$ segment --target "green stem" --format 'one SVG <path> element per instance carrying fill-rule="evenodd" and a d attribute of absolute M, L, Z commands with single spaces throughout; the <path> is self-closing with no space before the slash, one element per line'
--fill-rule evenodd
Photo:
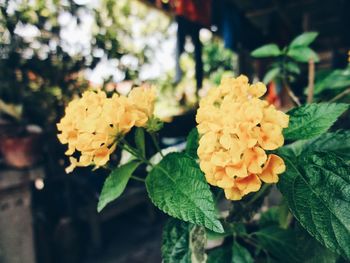
<path fill-rule="evenodd" d="M 144 184 L 145 180 L 145 179 L 135 176 L 131 176 L 131 178 L 137 181 L 143 182 Z"/>
<path fill-rule="evenodd" d="M 350 94 L 350 88 L 349 88 L 345 90 L 339 94 L 329 101 L 330 102 L 334 102 L 347 95 L 348 94 Z"/>
<path fill-rule="evenodd" d="M 155 136 L 155 133 L 149 133 L 151 137 L 153 143 L 156 148 L 157 152 L 159 152 L 163 159 L 164 157 L 164 156 L 162 152 Z"/>
<path fill-rule="evenodd" d="M 257 242 L 253 239 L 249 237 L 243 237 L 244 241 L 249 244 L 250 244 L 255 247 L 259 249 L 261 249 L 261 246 L 257 243 L 259 242 Z"/>
<path fill-rule="evenodd" d="M 215 203 L 219 201 L 223 195 L 224 191 L 222 190 L 221 189 L 215 198 Z"/>
<path fill-rule="evenodd" d="M 153 164 L 148 160 L 144 158 L 140 158 L 141 161 L 146 164 L 151 166 L 153 169 L 154 165 L 155 164 Z"/>
<path fill-rule="evenodd" d="M 125 144 L 119 146 L 124 150 L 128 152 L 134 156 L 138 158 L 138 156 L 139 154 L 131 149 Z"/>
<path fill-rule="evenodd" d="M 146 164 L 152 166 L 150 167 L 154 167 L 154 165 L 148 160 L 144 157 L 143 157 L 141 153 L 130 145 L 126 140 L 122 139 L 121 141 L 122 145 L 120 147 L 125 150 L 132 154 L 134 156 L 139 160 Z"/>
<path fill-rule="evenodd" d="M 123 138 L 121 141 L 124 145 L 125 146 L 129 149 L 128 150 L 132 151 L 134 153 L 133 155 L 137 156 L 139 155 L 139 151 L 133 147 Z"/>
<path fill-rule="evenodd" d="M 269 191 L 270 185 L 266 184 L 265 184 L 261 187 L 260 191 L 257 192 L 247 204 L 247 206 L 251 205 L 252 204 L 260 198 L 260 197 L 264 196 L 267 191 L 268 189 Z"/>
<path fill-rule="evenodd" d="M 270 258 L 268 251 L 261 246 L 258 241 L 254 237 L 253 239 L 253 234 L 255 233 L 250 233 L 252 234 L 249 234 L 244 237 L 243 236 L 244 241 L 254 246 L 258 249 L 261 249 L 263 251 L 267 258 Z"/>
<path fill-rule="evenodd" d="M 286 90 L 288 95 L 298 107 L 302 105 L 301 104 L 298 98 L 294 93 L 290 87 L 288 82 L 284 76 L 282 80 L 282 81 L 284 85 L 284 87 Z"/>

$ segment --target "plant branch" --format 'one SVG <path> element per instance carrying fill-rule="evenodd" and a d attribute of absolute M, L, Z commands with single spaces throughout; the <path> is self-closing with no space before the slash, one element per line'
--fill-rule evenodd
<path fill-rule="evenodd" d="M 309 63 L 308 74 L 308 90 L 307 103 L 312 103 L 314 95 L 314 88 L 315 70 L 315 64 L 313 60 L 314 59 L 310 59 Z"/>
<path fill-rule="evenodd" d="M 329 101 L 330 102 L 334 102 L 347 95 L 348 94 L 350 94 L 350 88 L 348 88 L 342 92 L 334 97 L 334 98 Z"/>
<path fill-rule="evenodd" d="M 155 133 L 149 133 L 151 137 L 153 143 L 156 148 L 157 152 L 159 152 L 162 158 L 164 158 L 164 156 L 162 152 L 155 136 Z"/>
<path fill-rule="evenodd" d="M 294 93 L 291 89 L 287 81 L 283 78 L 283 83 L 285 87 L 285 89 L 286 89 L 289 96 L 297 106 L 301 106 L 300 100 L 299 99 Z"/>
<path fill-rule="evenodd" d="M 138 156 L 140 155 L 136 149 L 135 149 L 130 145 L 128 143 L 125 139 L 122 139 L 121 142 L 122 143 L 121 148 L 125 150 L 136 157 L 140 157 Z"/>
<path fill-rule="evenodd" d="M 258 192 L 253 196 L 251 200 L 248 201 L 247 206 L 251 205 L 252 204 L 260 198 L 265 195 L 268 190 L 269 190 L 271 185 L 265 184 L 264 184 Z"/>
<path fill-rule="evenodd" d="M 146 164 L 152 166 L 150 167 L 154 167 L 154 165 L 148 160 L 144 157 L 143 157 L 141 153 L 134 148 L 124 139 L 121 140 L 122 145 L 120 147 L 128 152 L 134 156 L 139 160 Z"/>
<path fill-rule="evenodd" d="M 132 175 L 131 178 L 137 181 L 143 182 L 144 184 L 145 180 L 145 179 L 135 176 Z"/>

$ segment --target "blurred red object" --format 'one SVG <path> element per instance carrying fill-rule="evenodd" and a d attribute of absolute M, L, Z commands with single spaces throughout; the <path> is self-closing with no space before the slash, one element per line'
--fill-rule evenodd
<path fill-rule="evenodd" d="M 175 10 L 176 15 L 182 16 L 186 18 L 191 21 L 198 23 L 204 26 L 209 27 L 211 24 L 211 7 L 212 3 L 211 0 L 172 0 L 172 4 Z"/>
<path fill-rule="evenodd" d="M 5 160 L 6 164 L 12 167 L 21 168 L 27 168 L 32 166 L 38 162 L 40 155 L 39 150 L 39 146 L 40 136 L 37 134 L 31 134 L 25 137 L 1 138 L 1 152 Z"/>
<path fill-rule="evenodd" d="M 276 83 L 273 81 L 268 84 L 268 91 L 266 100 L 271 104 L 275 105 L 278 108 L 280 108 L 281 104 L 280 98 L 279 97 Z"/>
<path fill-rule="evenodd" d="M 22 127 L 10 125 L 2 125 L 0 130 L 4 132 L 0 137 L 0 152 L 5 161 L 8 166 L 18 168 L 28 168 L 33 166 L 38 163 L 38 162 L 42 156 L 42 136 L 43 138 L 42 130 L 39 126 L 33 125 L 28 125 L 23 131 Z"/>

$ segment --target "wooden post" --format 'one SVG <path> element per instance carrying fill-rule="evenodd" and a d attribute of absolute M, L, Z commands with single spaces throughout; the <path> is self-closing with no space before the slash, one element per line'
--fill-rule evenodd
<path fill-rule="evenodd" d="M 31 206 L 31 182 L 37 178 L 42 178 L 44 173 L 42 169 L 21 170 L 8 170 L 0 171 L 0 262 L 19 263 L 35 263 L 35 256 L 33 230 L 33 224 Z"/>
<path fill-rule="evenodd" d="M 315 70 L 315 64 L 313 60 L 314 59 L 310 59 L 309 61 L 308 68 L 308 90 L 307 103 L 312 103 L 314 94 L 314 88 Z"/>
<path fill-rule="evenodd" d="M 314 59 L 310 59 L 308 63 L 308 88 L 307 103 L 312 103 L 314 94 L 314 89 L 315 71 L 315 62 L 312 60 Z M 310 16 L 308 13 L 304 13 L 303 18 L 303 23 L 302 25 L 305 32 L 309 30 L 310 26 Z"/>

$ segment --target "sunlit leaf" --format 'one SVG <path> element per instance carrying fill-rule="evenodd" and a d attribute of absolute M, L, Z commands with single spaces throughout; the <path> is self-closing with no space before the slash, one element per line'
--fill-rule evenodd
<path fill-rule="evenodd" d="M 278 46 L 275 44 L 268 44 L 258 48 L 251 52 L 251 55 L 254 57 L 258 58 L 271 57 L 275 57 L 281 55 L 282 53 Z"/>
<path fill-rule="evenodd" d="M 146 184 L 148 193 L 153 203 L 160 209 L 171 216 L 182 220 L 188 222 L 207 227 L 207 228 L 216 232 L 224 232 L 223 227 L 218 219 L 218 215 L 216 209 L 212 194 L 203 174 L 195 160 L 183 153 L 171 153 L 164 157 L 160 163 L 153 168 L 147 177 Z"/>
<path fill-rule="evenodd" d="M 289 46 L 291 48 L 293 48 L 303 46 L 307 46 L 311 44 L 316 38 L 318 36 L 318 32 L 307 32 L 298 36 L 293 40 Z"/>
<path fill-rule="evenodd" d="M 301 47 L 297 47 L 289 49 L 287 53 L 288 56 L 299 62 L 308 62 L 312 59 L 315 62 L 319 62 L 319 58 L 318 56 L 311 48 L 302 46 Z"/>
<path fill-rule="evenodd" d="M 290 120 L 288 128 L 284 129 L 283 132 L 285 139 L 289 139 L 293 140 L 300 139 L 309 139 L 324 133 L 329 129 L 342 113 L 343 113 L 350 107 L 346 104 L 340 103 L 339 104 L 333 103 L 320 103 L 318 104 L 311 104 L 305 105 L 295 108 L 288 112 L 290 116 Z"/>
<path fill-rule="evenodd" d="M 119 197 L 123 192 L 132 174 L 140 164 L 138 161 L 132 161 L 119 167 L 113 170 L 106 180 L 103 186 L 99 199 L 97 211 L 100 212 L 106 205 Z"/>
<path fill-rule="evenodd" d="M 268 71 L 265 75 L 263 81 L 266 84 L 270 83 L 273 80 L 279 75 L 281 71 L 280 68 L 276 68 L 278 67 L 274 68 L 273 68 Z"/>

